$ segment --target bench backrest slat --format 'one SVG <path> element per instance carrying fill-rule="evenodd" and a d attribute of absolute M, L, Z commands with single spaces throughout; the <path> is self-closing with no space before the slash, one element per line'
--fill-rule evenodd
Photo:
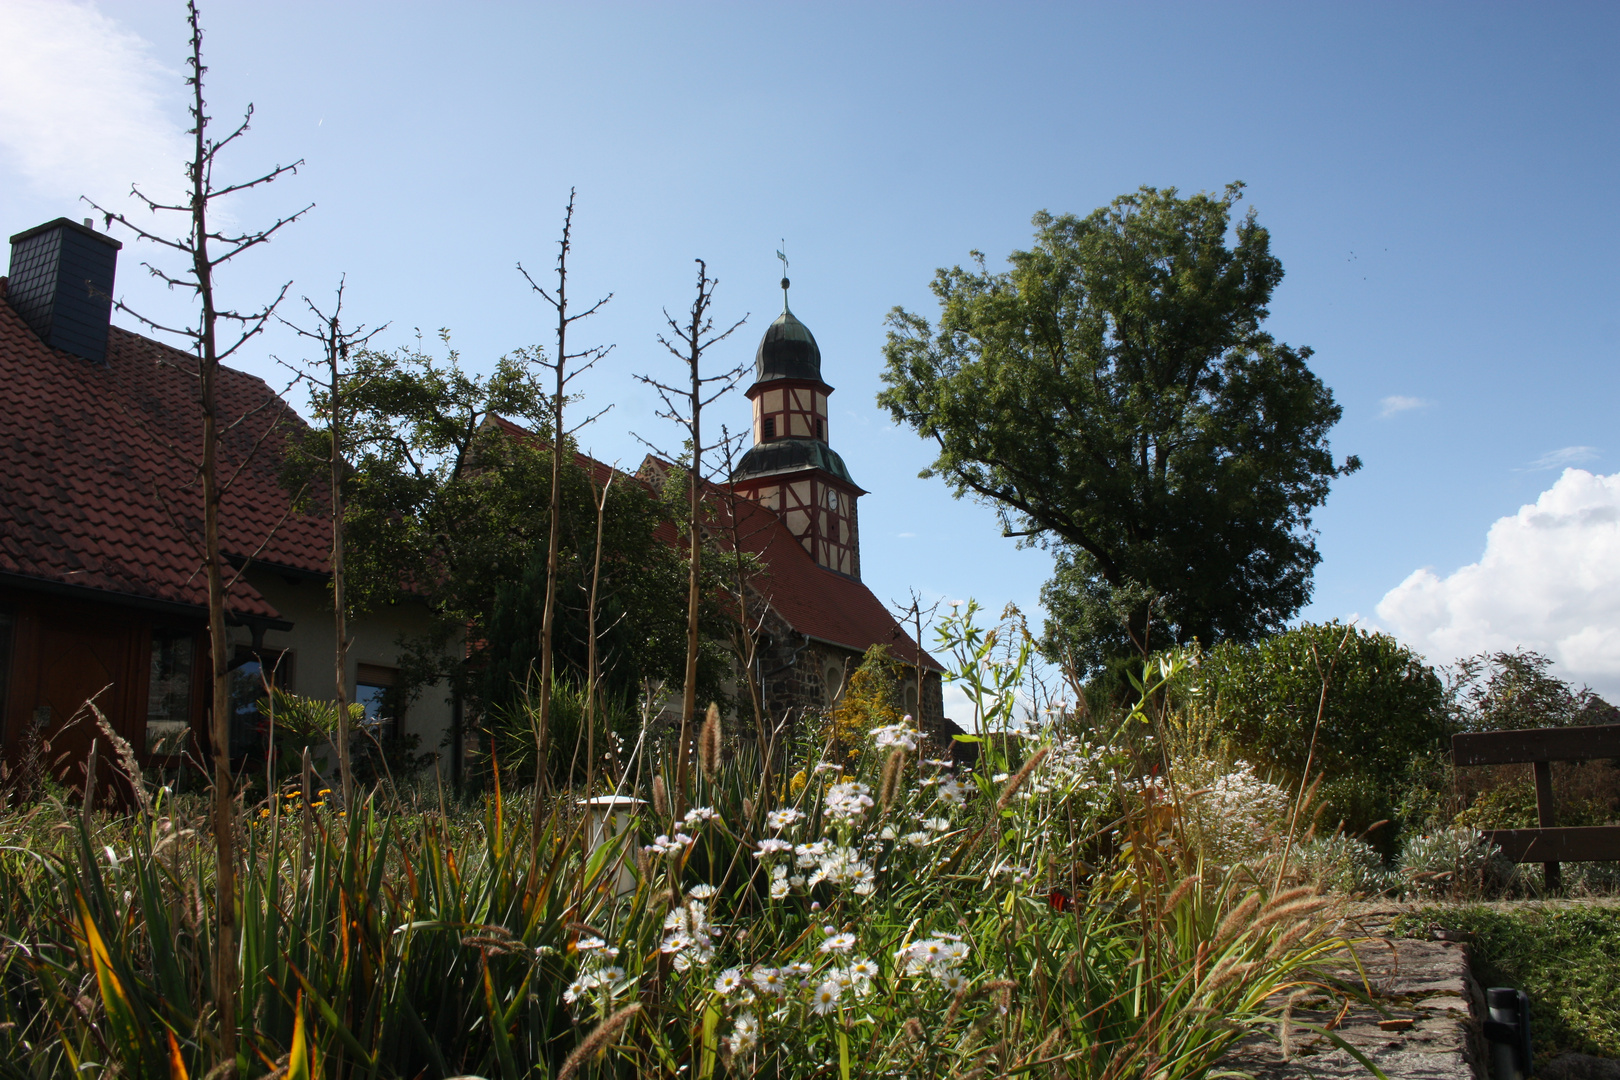
<path fill-rule="evenodd" d="M 1454 765 L 1463 766 L 1529 763 L 1547 761 L 1579 761 L 1620 758 L 1620 724 L 1606 724 L 1459 734 L 1452 736 Z"/>

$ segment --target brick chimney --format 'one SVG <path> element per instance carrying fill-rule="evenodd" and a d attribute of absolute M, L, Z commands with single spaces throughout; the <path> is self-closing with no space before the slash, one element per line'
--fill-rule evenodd
<path fill-rule="evenodd" d="M 117 253 L 122 243 L 94 230 L 88 218 L 82 225 L 62 217 L 12 236 L 10 265 L 6 296 L 10 303 L 46 344 L 99 364 L 105 362 Z"/>

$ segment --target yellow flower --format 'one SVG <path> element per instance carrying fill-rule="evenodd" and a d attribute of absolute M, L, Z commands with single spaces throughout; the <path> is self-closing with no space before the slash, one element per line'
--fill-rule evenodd
<path fill-rule="evenodd" d="M 791 792 L 796 795 L 803 791 L 807 783 L 807 775 L 805 771 L 801 769 L 791 778 L 790 787 Z"/>
<path fill-rule="evenodd" d="M 322 789 L 316 793 L 317 795 L 323 797 L 331 794 L 331 789 Z"/>
<path fill-rule="evenodd" d="M 324 800 L 320 800 L 322 801 L 317 801 L 311 804 L 312 807 L 317 808 L 324 806 L 325 804 Z"/>

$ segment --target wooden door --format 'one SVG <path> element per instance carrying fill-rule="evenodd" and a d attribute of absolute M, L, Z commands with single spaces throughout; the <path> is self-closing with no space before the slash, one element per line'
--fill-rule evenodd
<path fill-rule="evenodd" d="M 45 720 L 44 737 L 49 744 L 45 765 L 59 781 L 82 795 L 88 752 L 93 739 L 98 745 L 97 789 L 104 791 L 114 777 L 113 750 L 86 704 L 92 697 L 115 731 L 127 738 L 129 701 L 132 695 L 134 629 L 126 623 L 76 619 L 70 622 L 46 619 L 41 627 L 35 716 Z"/>

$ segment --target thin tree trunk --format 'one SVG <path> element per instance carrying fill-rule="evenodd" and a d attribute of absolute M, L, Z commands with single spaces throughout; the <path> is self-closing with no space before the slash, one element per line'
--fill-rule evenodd
<path fill-rule="evenodd" d="M 689 472 L 689 524 L 688 531 L 689 563 L 687 641 L 676 781 L 677 800 L 683 802 L 686 797 L 689 749 L 689 722 L 694 718 L 699 647 L 699 624 L 701 553 L 701 536 L 699 516 L 701 473 L 701 393 L 698 338 L 695 319 L 690 359 L 691 391 L 691 430 L 692 442 Z"/>
<path fill-rule="evenodd" d="M 352 816 L 354 807 L 352 767 L 350 757 L 350 721 L 346 691 L 346 633 L 342 480 L 342 421 L 340 387 L 340 345 L 338 315 L 334 314 L 329 323 L 328 359 L 330 378 L 330 430 L 331 438 L 330 471 L 332 544 L 331 554 L 335 644 L 335 699 L 337 707 L 337 748 L 344 810 Z"/>
<path fill-rule="evenodd" d="M 231 1075 L 235 1072 L 236 1043 L 235 990 L 237 984 L 234 807 L 230 759 L 229 658 L 226 622 L 226 600 L 220 549 L 220 499 L 217 456 L 218 443 L 217 358 L 215 335 L 216 315 L 207 249 L 206 202 L 202 193 L 205 147 L 202 123 L 197 124 L 193 220 L 196 237 L 194 264 L 202 305 L 199 386 L 203 419 L 201 481 L 204 510 L 204 549 L 209 611 L 208 622 L 212 671 L 211 739 L 214 770 L 213 822 L 216 853 L 216 906 L 217 926 L 214 957 L 215 1003 L 219 1024 L 221 1056 Z M 203 105 L 200 77 L 196 84 L 196 107 L 200 117 Z M 198 65 L 200 69 L 200 37 L 196 37 Z"/>
<path fill-rule="evenodd" d="M 594 772 L 594 729 L 598 683 L 598 656 L 597 615 L 601 560 L 606 502 L 613 478 L 611 474 L 603 487 L 597 505 L 596 533 L 592 575 L 588 603 L 587 689 L 586 712 L 586 732 L 587 762 L 585 784 L 585 799 L 592 798 Z"/>

